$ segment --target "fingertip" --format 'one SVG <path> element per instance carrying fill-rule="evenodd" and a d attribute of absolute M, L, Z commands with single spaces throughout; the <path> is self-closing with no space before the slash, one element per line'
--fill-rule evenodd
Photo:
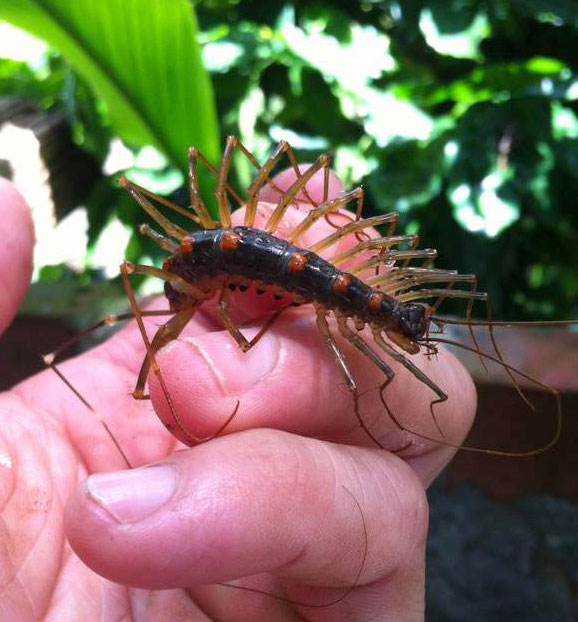
<path fill-rule="evenodd" d="M 305 186 L 305 193 L 302 189 L 296 196 L 296 201 L 307 203 L 315 202 L 319 204 L 338 197 L 343 191 L 343 186 L 337 174 L 332 170 L 328 171 L 326 184 L 325 170 L 321 169 L 315 173 Z M 274 185 L 270 184 L 266 185 L 259 193 L 259 200 L 276 203 L 284 192 L 288 190 L 297 178 L 296 171 L 292 168 L 288 168 L 275 176 L 272 181 Z M 302 175 L 312 164 L 302 164 L 297 167 Z"/>

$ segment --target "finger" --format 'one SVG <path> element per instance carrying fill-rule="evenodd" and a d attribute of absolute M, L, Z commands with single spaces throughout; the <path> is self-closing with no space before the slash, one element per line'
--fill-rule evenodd
<path fill-rule="evenodd" d="M 32 253 L 34 242 L 34 232 L 30 211 L 24 200 L 11 183 L 0 177 L 0 238 L 2 242 L 0 246 L 0 287 L 3 293 L 0 303 L 0 334 L 4 332 L 16 313 L 29 284 L 32 266 Z"/>
<path fill-rule="evenodd" d="M 361 429 L 354 411 L 352 395 L 347 389 L 343 375 L 325 346 L 310 313 L 298 310 L 281 317 L 251 351 L 243 354 L 227 332 L 216 332 L 179 340 L 160 352 L 157 357 L 173 406 L 171 411 L 157 379 L 151 375 L 150 386 L 153 404 L 161 419 L 177 437 L 187 443 L 186 432 L 198 438 L 204 438 L 216 432 L 239 403 L 238 412 L 226 428 L 227 432 L 263 427 L 281 429 L 300 434 L 325 438 L 339 442 L 357 443 L 375 447 L 374 443 Z M 386 379 L 376 366 L 347 343 L 337 339 L 361 394 L 360 413 L 365 423 L 383 447 L 396 451 L 412 442 L 403 454 L 418 470 L 425 483 L 430 481 L 453 455 L 454 448 L 443 445 L 444 440 L 459 445 L 469 428 L 475 411 L 475 391 L 469 375 L 450 352 L 440 350 L 438 357 L 430 359 L 420 354 L 411 357 L 420 369 L 449 395 L 448 401 L 436 406 L 435 415 L 445 438 L 440 437 L 431 415 L 430 404 L 436 396 L 411 373 L 394 361 L 386 360 L 396 376 L 384 392 L 390 411 L 408 429 L 439 439 L 435 443 L 400 430 L 384 407 L 377 389 Z"/>
<path fill-rule="evenodd" d="M 297 201 L 309 204 L 313 201 L 318 204 L 336 197 L 343 191 L 343 186 L 336 173 L 330 169 L 328 173 L 327 187 L 325 184 L 325 171 L 322 169 L 315 173 L 305 186 L 305 193 L 303 190 L 295 196 Z M 263 187 L 259 194 L 259 199 L 266 202 L 277 203 L 285 191 L 286 192 L 296 180 L 297 176 L 293 168 L 289 168 L 276 175 L 273 179 L 274 185 L 269 184 Z M 300 174 L 305 173 L 312 163 L 306 163 L 298 166 Z"/>
<path fill-rule="evenodd" d="M 378 612 L 391 611 L 391 619 L 411 620 L 422 606 L 424 541 L 427 527 L 427 506 L 422 485 L 403 461 L 388 453 L 333 445 L 278 432 L 256 430 L 222 439 L 170 457 L 161 467 L 94 476 L 76 493 L 68 508 L 66 523 L 69 540 L 80 557 L 99 574 L 119 583 L 156 589 L 225 582 L 240 577 L 269 572 L 283 579 L 289 599 L 320 604 L 329 602 L 353 585 L 359 572 L 358 586 L 346 599 L 328 610 L 337 620 L 342 607 L 358 612 L 358 620 L 375 620 Z M 228 598 L 248 604 L 248 596 L 231 591 Z M 206 593 L 203 609 L 210 611 L 218 604 Z M 235 619 L 251 619 L 240 611 Z"/>

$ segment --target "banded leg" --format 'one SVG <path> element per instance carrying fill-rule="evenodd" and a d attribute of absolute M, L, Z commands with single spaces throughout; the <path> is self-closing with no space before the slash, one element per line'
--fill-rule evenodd
<path fill-rule="evenodd" d="M 269 179 L 269 176 L 273 168 L 290 149 L 289 144 L 285 141 L 280 141 L 269 158 L 262 166 L 258 167 L 257 174 L 250 186 L 247 193 L 247 198 L 244 224 L 249 227 L 253 227 L 255 221 L 258 198 L 258 194 L 261 189 Z M 301 175 L 297 166 L 296 171 L 297 176 Z M 251 153 L 246 151 L 247 154 Z"/>
<path fill-rule="evenodd" d="M 170 236 L 180 241 L 187 235 L 186 231 L 166 218 L 158 209 L 153 206 L 134 184 L 125 177 L 121 177 L 119 180 L 120 185 L 133 197 L 150 217 Z"/>
<path fill-rule="evenodd" d="M 105 326 L 111 327 L 120 322 L 135 318 L 135 313 L 128 313 L 126 314 L 112 315 L 108 316 L 72 337 L 62 344 L 56 350 L 42 356 L 45 365 L 50 368 L 90 412 L 97 416 L 105 431 L 112 441 L 122 458 L 129 468 L 133 468 L 124 451 L 105 420 L 68 379 L 56 364 L 56 360 L 76 343 L 93 332 Z M 164 316 L 174 313 L 170 310 L 141 311 L 141 317 Z"/>
<path fill-rule="evenodd" d="M 281 141 L 268 161 L 264 166 L 268 168 L 265 172 L 255 157 L 243 144 L 237 137 L 229 136 L 227 140 L 227 146 L 230 152 L 228 160 L 236 147 L 258 172 L 258 180 L 254 180 L 249 190 L 245 220 L 245 226 L 254 226 L 254 222 L 258 197 L 258 191 L 266 184 L 271 186 L 282 195 L 283 191 L 269 176 L 271 170 L 280 159 L 285 152 L 297 177 L 301 176 L 293 150 L 285 141 Z M 189 184 L 191 191 L 191 203 L 193 207 L 201 207 L 205 213 L 205 220 L 211 220 L 199 194 L 198 185 L 198 176 L 196 168 L 197 159 L 201 161 L 210 173 L 218 180 L 220 175 L 221 189 L 216 191 L 221 193 L 225 190 L 236 200 L 239 206 L 243 205 L 243 200 L 231 186 L 226 179 L 226 174 L 228 167 L 217 170 L 197 148 L 190 148 L 189 153 Z M 213 222 L 211 227 L 204 225 L 206 229 L 218 226 Z M 302 189 L 308 199 L 310 198 L 306 189 Z M 271 160 L 275 161 L 268 165 Z"/>
<path fill-rule="evenodd" d="M 359 187 L 337 198 L 322 204 L 310 211 L 307 215 L 290 233 L 287 237 L 287 241 L 294 242 L 307 231 L 316 221 L 330 213 L 337 211 L 348 204 L 350 201 L 357 200 L 356 214 L 360 215 L 363 203 L 364 193 L 363 189 Z"/>
<path fill-rule="evenodd" d="M 157 330 L 150 345 L 150 351 L 153 356 L 163 347 L 172 341 L 177 339 L 193 316 L 199 306 L 192 303 L 190 307 L 177 312 L 172 318 Z M 138 376 L 136 385 L 132 395 L 134 399 L 141 400 L 150 399 L 150 396 L 144 393 L 144 388 L 150 369 L 150 356 L 145 356 L 142 363 Z"/>
<path fill-rule="evenodd" d="M 133 188 L 147 197 L 152 199 L 174 211 L 200 225 L 200 219 L 184 208 L 173 203 L 164 197 L 156 194 L 133 182 L 130 182 Z"/>
<path fill-rule="evenodd" d="M 363 252 L 372 250 L 385 251 L 389 250 L 391 247 L 403 244 L 410 244 L 410 250 L 414 250 L 419 238 L 417 235 L 403 235 L 396 236 L 372 238 L 364 240 L 353 246 L 332 257 L 331 261 L 336 267 L 347 261 L 353 259 L 359 254 Z"/>
<path fill-rule="evenodd" d="M 197 168 L 197 160 L 201 160 L 205 165 L 216 177 L 217 173 L 214 168 L 199 151 L 196 147 L 191 147 L 188 151 L 189 160 L 188 175 L 188 182 L 191 207 L 197 215 L 202 225 L 206 229 L 213 229 L 218 227 L 218 224 L 214 221 L 201 197 L 199 186 L 199 178 Z"/>
<path fill-rule="evenodd" d="M 226 187 L 234 148 L 237 146 L 238 142 L 237 138 L 230 135 L 227 139 L 217 177 L 217 186 L 215 192 L 218 204 L 220 222 L 222 227 L 227 228 L 231 227 L 231 211 L 227 196 Z"/>
<path fill-rule="evenodd" d="M 132 274 L 145 274 L 157 277 L 171 284 L 184 293 L 191 297 L 191 308 L 182 310 L 173 318 L 174 322 L 170 322 L 160 329 L 161 335 L 155 345 L 167 343 L 174 338 L 184 327 L 193 314 L 196 307 L 206 296 L 203 292 L 180 277 L 169 272 L 148 266 L 144 266 L 128 262 L 124 262 L 121 266 L 121 273 L 125 290 L 135 316 L 147 354 L 148 364 L 143 363 L 135 391 L 136 397 L 141 393 L 146 377 L 150 368 L 157 378 L 162 390 L 173 420 L 179 431 L 181 437 L 188 445 L 193 445 L 208 441 L 222 433 L 237 413 L 239 406 L 239 401 L 232 413 L 214 434 L 208 437 L 200 438 L 193 435 L 185 428 L 181 419 L 177 412 L 169 392 L 163 375 L 155 357 L 155 351 L 148 337 L 129 277 Z"/>
<path fill-rule="evenodd" d="M 378 227 L 389 223 L 389 228 L 386 234 L 387 238 L 392 236 L 399 218 L 397 213 L 393 212 L 391 213 L 372 217 L 352 222 L 342 227 L 337 231 L 327 236 L 308 248 L 317 254 L 336 243 L 340 240 L 348 235 L 357 233 L 373 227 Z"/>
<path fill-rule="evenodd" d="M 223 324 L 223 326 L 235 340 L 241 350 L 245 353 L 255 346 L 277 319 L 283 311 L 289 307 L 283 307 L 269 316 L 259 331 L 251 340 L 247 340 L 239 328 L 232 319 L 229 314 L 231 293 L 226 287 L 223 287 L 216 310 Z"/>
<path fill-rule="evenodd" d="M 175 253 L 179 248 L 179 246 L 167 237 L 164 236 L 150 227 L 149 225 L 145 224 L 141 224 L 139 227 L 139 232 L 143 235 L 151 239 L 161 248 L 171 253 Z"/>
<path fill-rule="evenodd" d="M 294 199 L 303 189 L 316 172 L 323 168 L 328 168 L 330 162 L 329 157 L 325 155 L 321 155 L 307 170 L 303 172 L 289 188 L 283 194 L 279 202 L 270 217 L 264 229 L 269 233 L 274 234 L 289 205 Z"/>
<path fill-rule="evenodd" d="M 256 203 L 258 199 L 258 191 L 266 182 L 270 185 L 282 195 L 284 191 L 277 186 L 274 181 L 268 178 L 269 175 L 274 167 L 280 160 L 283 154 L 286 154 L 297 180 L 302 176 L 302 174 L 296 160 L 295 154 L 291 146 L 286 141 L 281 140 L 278 144 L 265 164 L 261 167 L 250 152 L 239 141 L 239 147 L 244 154 L 255 167 L 258 171 L 258 175 L 251 185 L 247 198 L 247 214 L 245 222 L 245 226 L 253 226 L 256 210 Z M 324 173 L 324 181 L 323 202 L 327 201 L 329 178 L 329 168 L 325 166 Z M 301 191 L 304 195 L 306 200 L 312 205 L 316 207 L 318 205 L 309 194 L 305 185 Z M 262 169 L 266 169 L 267 173 L 262 173 Z"/>
<path fill-rule="evenodd" d="M 372 330 L 373 336 L 376 343 L 383 351 L 403 366 L 423 384 L 432 390 L 438 397 L 430 403 L 430 413 L 436 427 L 441 437 L 445 438 L 440 425 L 434 412 L 434 405 L 447 401 L 448 397 L 446 393 L 435 383 L 420 369 L 411 361 L 386 343 L 382 337 L 379 330 Z M 415 434 L 415 432 L 402 425 L 402 429 Z"/>
<path fill-rule="evenodd" d="M 327 312 L 320 308 L 316 308 L 317 317 L 316 322 L 322 338 L 326 346 L 333 356 L 343 375 L 346 381 L 348 389 L 352 395 L 354 406 L 354 412 L 358 420 L 360 426 L 368 437 L 381 449 L 386 449 L 371 432 L 365 423 L 361 414 L 359 406 L 359 391 L 355 380 L 347 365 L 345 358 L 331 334 L 327 320 Z M 384 367 L 380 367 L 384 373 L 393 374 L 393 371 L 389 368 L 377 357 L 380 362 Z"/>
<path fill-rule="evenodd" d="M 353 274 L 359 274 L 365 270 L 377 267 L 387 262 L 394 263 L 403 259 L 405 264 L 413 259 L 423 259 L 424 263 L 421 269 L 426 269 L 438 255 L 436 249 L 406 250 L 387 250 L 385 244 L 379 254 L 357 265 L 349 271 Z M 397 275 L 407 268 L 401 267 L 388 272 L 384 275 L 377 275 L 371 279 L 371 282 L 380 285 L 388 280 L 389 276 Z M 381 282 L 378 277 L 382 277 Z M 367 284 L 371 284 L 368 279 Z"/>

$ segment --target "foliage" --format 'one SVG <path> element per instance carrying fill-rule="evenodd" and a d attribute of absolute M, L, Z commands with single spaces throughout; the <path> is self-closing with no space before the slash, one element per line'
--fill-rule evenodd
<path fill-rule="evenodd" d="M 578 9 L 574 2 L 530 0 L 416 0 L 312 1 L 200 0 L 196 5 L 204 63 L 211 75 L 221 133 L 238 134 L 260 159 L 279 138 L 287 138 L 296 146 L 300 160 L 309 161 L 324 150 L 334 154 L 337 169 L 349 184 L 365 184 L 370 208 L 375 211 L 399 210 L 404 227 L 422 234 L 423 245 L 440 249 L 438 265 L 477 273 L 482 288 L 491 292 L 495 316 L 512 319 L 577 316 L 578 212 L 575 205 L 578 187 Z M 61 57 L 51 57 L 55 68 L 48 81 L 25 75 L 27 68 L 0 62 L 0 77 L 3 92 L 21 91 L 45 104 L 83 112 L 74 116 L 79 142 L 103 154 L 112 134 L 118 134 L 135 147 L 153 143 L 171 164 L 182 168 L 187 143 L 199 145 L 213 162 L 218 158 L 211 94 L 196 52 L 194 15 L 184 0 L 109 0 L 93 3 L 65 0 L 4 0 L 0 15 L 49 40 L 80 75 L 72 92 Z M 90 207 L 93 239 L 110 216 L 102 208 L 103 192 L 118 206 L 117 192 L 101 189 Z M 238 161 L 235 170 L 239 186 L 250 179 L 249 163 Z M 83 80 L 98 93 L 107 106 L 86 99 Z M 133 241 L 131 258 L 152 252 Z M 135 215 L 125 206 L 123 220 Z"/>

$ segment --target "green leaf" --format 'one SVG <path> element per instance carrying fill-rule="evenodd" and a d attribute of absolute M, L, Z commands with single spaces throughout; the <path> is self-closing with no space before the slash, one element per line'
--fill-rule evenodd
<path fill-rule="evenodd" d="M 186 148 L 193 143 L 211 160 L 216 161 L 219 151 L 219 141 L 213 92 L 209 79 L 202 65 L 197 37 L 197 23 L 191 4 L 185 0 L 1 0 L 0 17 L 36 35 L 58 49 L 108 106 L 113 125 L 123 139 L 134 145 L 153 145 L 167 156 L 172 163 L 183 168 L 186 164 Z"/>

